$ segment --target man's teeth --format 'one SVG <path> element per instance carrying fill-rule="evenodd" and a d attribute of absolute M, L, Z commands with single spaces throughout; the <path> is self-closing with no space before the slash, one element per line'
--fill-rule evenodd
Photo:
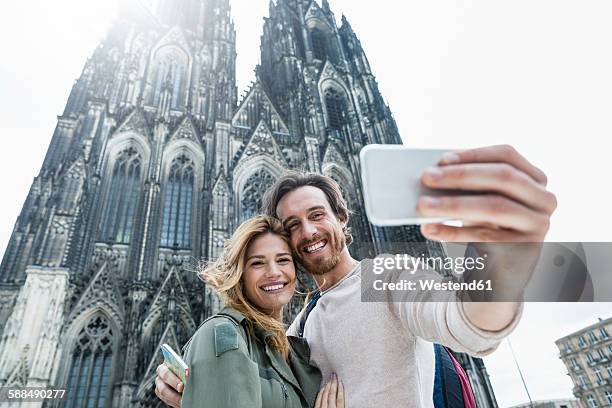
<path fill-rule="evenodd" d="M 320 242 L 313 244 L 315 245 L 308 246 L 306 247 L 306 251 L 309 252 L 313 252 L 317 250 L 318 249 L 322 248 L 325 244 L 323 241 L 318 241 Z"/>
<path fill-rule="evenodd" d="M 284 284 L 278 284 L 276 285 L 266 286 L 262 288 L 265 291 L 272 291 L 281 289 L 286 285 Z"/>

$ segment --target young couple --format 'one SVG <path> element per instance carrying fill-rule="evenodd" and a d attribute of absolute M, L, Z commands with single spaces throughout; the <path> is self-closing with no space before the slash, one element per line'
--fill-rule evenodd
<path fill-rule="evenodd" d="M 192 371 L 185 385 L 162 364 L 157 368 L 156 393 L 166 404 L 175 407 L 182 407 L 342 407 L 432 407 L 434 372 L 433 342 L 448 346 L 454 350 L 480 356 L 491 353 L 517 324 L 521 309 L 520 302 L 481 303 L 477 302 L 361 303 L 361 265 L 347 251 L 352 239 L 347 228 L 349 213 L 337 183 L 321 175 L 292 173 L 280 178 L 267 192 L 264 201 L 264 216 L 249 220 L 239 227 L 216 262 L 203 272 L 204 277 L 222 296 L 226 307 L 218 316 L 205 322 L 186 346 L 186 360 Z M 545 189 L 546 176 L 509 146 L 495 146 L 457 152 L 443 157 L 436 167 L 426 170 L 421 181 L 429 187 L 489 192 L 485 194 L 420 199 L 418 210 L 425 215 L 444 216 L 466 220 L 462 227 L 431 224 L 421 227 L 423 234 L 430 239 L 460 242 L 542 242 L 549 226 L 550 217 L 556 207 L 556 197 Z M 296 261 L 315 278 L 319 292 L 300 313 L 284 335 L 282 309 L 292 297 L 296 278 Z M 501 272 L 495 278 L 501 286 L 512 287 L 517 276 Z"/>

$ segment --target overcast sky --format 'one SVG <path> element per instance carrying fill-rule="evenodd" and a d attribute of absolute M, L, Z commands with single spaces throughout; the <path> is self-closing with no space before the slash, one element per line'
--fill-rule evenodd
<path fill-rule="evenodd" d="M 548 238 L 552 241 L 611 241 L 610 139 L 612 132 L 612 55 L 610 51 L 612 2 L 608 0 L 516 0 L 512 1 L 470 0 L 461 1 L 329 0 L 338 20 L 344 12 L 361 40 L 386 100 L 390 105 L 406 145 L 417 147 L 460 148 L 509 142 L 549 175 L 549 188 L 560 200 Z M 56 123 L 56 116 L 62 112 L 73 81 L 78 77 L 85 61 L 103 37 L 119 0 L 29 0 L 4 2 L 0 16 L 0 115 L 0 170 L 3 175 L 0 226 L 0 249 L 3 253 L 33 177 L 38 173 Z M 511 340 L 534 399 L 570 397 L 572 386 L 553 343 L 556 339 L 612 313 L 610 304 L 561 305 L 557 304 L 527 304 L 524 317 Z M 267 0 L 233 0 L 233 13 L 237 28 L 238 80 L 241 92 L 253 78 L 253 69 L 258 60 L 262 18 L 267 12 Z M 506 343 L 485 360 L 501 407 L 527 401 Z"/>

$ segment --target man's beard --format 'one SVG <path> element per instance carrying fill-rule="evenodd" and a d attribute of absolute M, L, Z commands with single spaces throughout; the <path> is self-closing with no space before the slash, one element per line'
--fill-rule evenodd
<path fill-rule="evenodd" d="M 332 255 L 326 257 L 320 256 L 306 262 L 300 255 L 300 262 L 309 274 L 316 276 L 321 276 L 335 268 L 339 262 L 341 257 L 341 253 L 345 242 L 345 237 L 343 231 L 341 230 L 334 229 L 333 233 L 333 237 L 328 237 L 327 241 Z M 315 242 L 325 237 L 317 237 L 309 242 Z M 308 242 L 301 244 L 300 248 L 308 245 Z"/>

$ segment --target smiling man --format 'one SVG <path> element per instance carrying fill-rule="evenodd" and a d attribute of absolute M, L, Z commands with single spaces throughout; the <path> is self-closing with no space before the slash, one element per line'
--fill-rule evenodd
<path fill-rule="evenodd" d="M 458 351 L 481 357 L 495 350 L 503 338 L 511 332 L 520 318 L 521 304 L 517 302 L 492 303 L 462 302 L 437 302 L 369 303 L 361 301 L 361 263 L 350 256 L 348 248 L 352 239 L 347 227 L 350 212 L 337 184 L 330 178 L 315 174 L 291 173 L 282 177 L 265 193 L 264 212 L 279 218 L 290 233 L 292 246 L 300 262 L 313 277 L 319 289 L 318 300 L 302 310 L 288 330 L 288 335 L 303 336 L 311 346 L 311 361 L 322 370 L 324 382 L 335 372 L 345 384 L 347 407 L 431 407 L 434 376 L 434 359 L 431 342 L 437 342 Z M 545 189 L 546 176 L 509 146 L 494 146 L 454 153 L 441 159 L 437 166 L 423 174 L 423 183 L 433 188 L 453 188 L 471 191 L 487 191 L 489 194 L 431 198 L 425 197 L 419 202 L 419 210 L 426 215 L 441 215 L 466 220 L 465 227 L 453 227 L 435 224 L 422 227 L 423 234 L 430 239 L 453 241 L 541 242 L 548 231 L 550 217 L 556 206 L 556 198 Z M 180 395 L 174 391 L 178 380 L 161 364 L 156 381 L 156 394 L 171 406 L 180 406 Z M 497 276 L 503 285 L 517 276 Z"/>

